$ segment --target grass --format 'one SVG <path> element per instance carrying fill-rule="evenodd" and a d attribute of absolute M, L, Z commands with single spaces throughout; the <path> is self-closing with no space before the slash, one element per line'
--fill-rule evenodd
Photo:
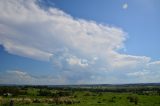
<path fill-rule="evenodd" d="M 149 96 L 145 95 L 141 95 L 126 93 L 100 93 L 100 94 L 88 92 L 84 92 L 80 91 L 82 92 L 75 92 L 74 97 L 70 97 L 73 99 L 80 101 L 80 103 L 70 104 L 67 105 L 68 106 L 136 106 L 134 102 L 131 102 L 126 98 L 130 96 L 134 96 L 138 97 L 138 102 L 137 106 L 160 106 L 160 96 L 150 95 Z M 48 104 L 50 103 L 33 103 L 21 104 L 18 103 L 14 106 L 56 106 L 58 105 L 54 103 Z M 57 106 L 67 106 L 65 105 L 67 104 L 60 104 Z M 5 98 L 7 102 L 8 100 L 9 102 L 10 98 Z"/>
<path fill-rule="evenodd" d="M 26 93 L 27 94 L 12 96 L 5 97 L 1 95 L 0 98 L 0 106 L 9 106 L 9 103 L 11 99 L 14 100 L 14 106 L 160 106 L 160 96 L 157 92 L 156 94 L 157 91 L 151 92 L 147 94 L 142 94 L 130 92 L 120 92 L 122 93 L 114 92 L 94 92 L 90 90 L 75 90 L 73 91 L 75 92 L 69 91 L 72 92 L 71 95 L 51 96 L 42 96 L 37 93 L 40 91 L 40 88 L 27 88 Z M 46 89 L 49 91 L 54 94 L 55 92 L 59 93 L 58 92 L 66 91 L 63 89 L 57 89 L 59 90 L 51 89 Z"/>

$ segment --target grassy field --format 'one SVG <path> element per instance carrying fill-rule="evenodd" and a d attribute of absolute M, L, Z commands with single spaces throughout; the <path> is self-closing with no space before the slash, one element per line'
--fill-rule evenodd
<path fill-rule="evenodd" d="M 62 87 L 58 88 L 50 87 L 33 87 L 29 86 L 31 87 L 0 87 L 0 95 L 1 93 L 0 100 L 0 105 L 3 106 L 9 106 L 12 99 L 14 106 L 67 106 L 117 106 L 160 106 L 160 92 L 159 94 L 160 88 L 158 87 L 150 87 L 152 86 L 146 87 L 104 87 L 96 88 L 98 87 L 80 88 L 68 88 Z"/>

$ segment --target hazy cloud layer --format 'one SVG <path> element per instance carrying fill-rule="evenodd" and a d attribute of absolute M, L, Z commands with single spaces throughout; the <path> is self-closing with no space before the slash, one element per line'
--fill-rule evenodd
<path fill-rule="evenodd" d="M 55 75 L 52 81 L 58 83 L 116 83 L 120 81 L 124 83 L 128 82 L 128 77 L 134 77 L 129 79 L 132 81 L 139 76 L 146 76 L 147 75 L 152 78 L 152 81 L 157 81 L 158 76 L 156 77 L 150 76 L 153 70 L 155 74 L 159 72 L 155 69 L 159 69 L 160 67 L 159 63 L 155 62 L 150 63 L 151 59 L 145 56 L 134 56 L 126 54 L 121 54 L 117 51 L 124 48 L 124 42 L 126 39 L 126 33 L 120 28 L 113 26 L 105 25 L 97 23 L 93 21 L 82 19 L 75 18 L 59 9 L 52 7 L 53 8 L 44 9 L 38 5 L 36 0 L 2 0 L 0 3 L 0 45 L 2 45 L 8 53 L 26 57 L 43 61 L 48 61 L 53 63 L 54 68 L 59 71 L 59 75 Z M 14 76 L 20 76 L 16 78 L 22 79 L 21 77 L 31 80 L 31 84 L 38 79 L 35 79 L 25 72 L 14 71 L 12 72 L 8 72 L 7 76 L 12 74 Z M 65 82 L 59 80 L 59 77 L 63 78 Z M 127 4 L 122 7 L 127 9 L 128 5 Z M 144 70 L 148 70 L 148 71 L 143 73 Z M 3 77 L 2 81 L 4 79 L 8 77 Z M 141 81 L 140 77 L 137 81 Z M 43 83 L 46 81 L 40 81 Z"/>
<path fill-rule="evenodd" d="M 29 84 L 42 85 L 46 85 L 51 84 L 49 85 L 56 84 L 61 84 L 68 83 L 64 81 L 66 80 L 64 79 L 59 76 L 55 77 L 56 76 L 47 75 L 49 76 L 38 76 L 32 75 L 24 71 L 20 70 L 9 70 L 4 73 L 1 73 L 0 76 L 0 80 L 1 84 Z"/>

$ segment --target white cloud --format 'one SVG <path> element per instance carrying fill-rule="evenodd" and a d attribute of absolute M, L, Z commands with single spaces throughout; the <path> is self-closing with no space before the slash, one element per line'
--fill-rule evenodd
<path fill-rule="evenodd" d="M 160 67 L 160 61 L 153 61 L 155 62 L 151 62 L 147 64 L 150 68 L 150 66 L 155 66 L 156 65 Z"/>
<path fill-rule="evenodd" d="M 126 75 L 130 76 L 141 77 L 146 76 L 147 73 L 148 75 L 148 72 L 140 71 L 138 72 L 129 73 Z"/>
<path fill-rule="evenodd" d="M 36 48 L 31 47 L 23 45 L 17 44 L 16 43 L 16 42 L 9 41 L 5 41 L 5 44 L 3 45 L 6 51 L 7 51 L 12 54 L 16 54 L 17 55 L 31 58 L 35 59 L 48 61 L 49 59 L 53 54 L 52 54 L 48 52 L 42 51 Z"/>
<path fill-rule="evenodd" d="M 143 56 L 137 56 L 122 54 L 116 53 L 112 53 L 110 56 L 110 62 L 112 67 L 118 69 L 124 68 L 128 68 L 129 66 L 130 69 L 139 67 L 144 66 L 149 62 L 150 62 L 151 59 L 149 57 Z"/>
<path fill-rule="evenodd" d="M 152 62 L 148 62 L 145 66 L 146 67 L 144 67 L 140 70 L 134 71 L 136 72 L 131 72 L 127 73 L 127 76 L 129 76 L 129 78 L 131 81 L 132 82 L 160 82 L 160 70 L 159 72 L 160 68 L 160 61 L 156 61 Z"/>
<path fill-rule="evenodd" d="M 92 62 L 94 61 L 89 61 L 89 60 L 78 57 L 74 55 L 72 54 L 74 53 L 72 53 L 65 49 L 66 50 L 61 50 L 56 52 L 51 58 L 50 60 L 53 64 L 55 67 L 56 68 L 62 70 L 74 70 L 87 68 L 91 62 Z"/>
<path fill-rule="evenodd" d="M 51 61 L 56 69 L 57 71 L 62 71 L 61 76 L 62 77 L 73 83 L 80 82 L 89 82 L 94 78 L 90 76 L 94 76 L 96 83 L 101 82 L 102 79 L 107 82 L 109 78 L 113 77 L 115 83 L 124 75 L 128 72 L 137 72 L 137 70 L 141 70 L 146 69 L 147 65 L 156 63 L 150 63 L 151 59 L 145 56 L 136 56 L 125 54 L 121 54 L 117 51 L 124 48 L 124 42 L 126 39 L 126 33 L 120 28 L 112 26 L 100 24 L 90 20 L 81 19 L 75 18 L 59 9 L 52 7 L 44 10 L 38 5 L 36 0 L 13 0 L 15 1 L 7 0 L 2 0 L 0 3 L 0 43 L 5 49 L 9 53 L 30 58 L 45 61 Z M 19 74 L 15 71 L 16 75 L 23 76 L 29 78 L 28 74 Z M 123 9 L 127 9 L 129 4 L 125 3 L 123 6 Z M 62 82 L 56 77 L 58 79 L 57 82 Z"/>
<path fill-rule="evenodd" d="M 126 3 L 125 2 L 122 6 L 123 9 L 127 9 L 128 8 L 128 4 Z"/>
<path fill-rule="evenodd" d="M 8 71 L 7 71 L 4 73 L 0 75 L 0 80 L 1 84 L 33 84 L 40 85 L 55 84 L 66 84 L 66 80 L 65 79 L 58 76 L 53 76 L 49 75 L 45 76 L 35 76 L 31 75 L 28 73 L 24 71 L 18 70 L 10 70 Z"/>
<path fill-rule="evenodd" d="M 88 65 L 87 60 L 85 59 L 80 59 L 74 56 L 72 57 L 67 59 L 67 62 L 71 65 L 78 65 L 82 67 L 87 67 Z"/>
<path fill-rule="evenodd" d="M 11 70 L 9 71 L 8 71 L 2 75 L 0 75 L 0 82 L 3 84 L 19 84 L 17 83 L 22 84 L 27 84 L 25 83 L 30 84 L 34 82 L 33 80 L 35 79 L 27 73 L 23 71 L 15 70 Z"/>
<path fill-rule="evenodd" d="M 8 52 L 22 56 L 43 60 L 47 60 L 60 48 L 67 48 L 72 51 L 74 50 L 79 52 L 82 54 L 92 55 L 96 55 L 105 54 L 109 50 L 115 50 L 119 49 L 123 47 L 123 42 L 125 39 L 125 34 L 122 30 L 118 28 L 105 25 L 99 24 L 93 21 L 89 21 L 80 19 L 75 19 L 62 11 L 55 8 L 51 8 L 48 10 L 44 10 L 39 7 L 34 1 L 30 0 L 24 2 L 23 0 L 18 0 L 12 1 L 6 0 L 0 2 L 0 14 L 1 12 L 0 20 L 0 24 L 1 22 L 0 28 L 3 29 L 3 33 L 1 32 L 0 40 L 0 44 L 4 46 Z"/>
<path fill-rule="evenodd" d="M 160 82 L 160 61 L 153 61 L 155 62 L 151 62 L 147 64 L 146 69 L 147 71 L 148 69 L 150 73 L 150 77 L 151 77 L 156 80 Z"/>

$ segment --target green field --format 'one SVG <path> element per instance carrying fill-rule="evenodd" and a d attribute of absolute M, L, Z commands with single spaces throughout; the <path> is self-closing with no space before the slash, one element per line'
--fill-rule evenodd
<path fill-rule="evenodd" d="M 3 106 L 9 106 L 12 99 L 12 101 L 14 106 L 67 106 L 117 106 L 160 106 L 160 87 L 149 86 L 142 87 L 138 86 L 128 87 L 81 87 L 37 87 L 27 86 L 19 87 L 15 86 L 17 87 L 0 87 L 0 95 L 1 93 L 0 100 L 0 105 Z"/>

